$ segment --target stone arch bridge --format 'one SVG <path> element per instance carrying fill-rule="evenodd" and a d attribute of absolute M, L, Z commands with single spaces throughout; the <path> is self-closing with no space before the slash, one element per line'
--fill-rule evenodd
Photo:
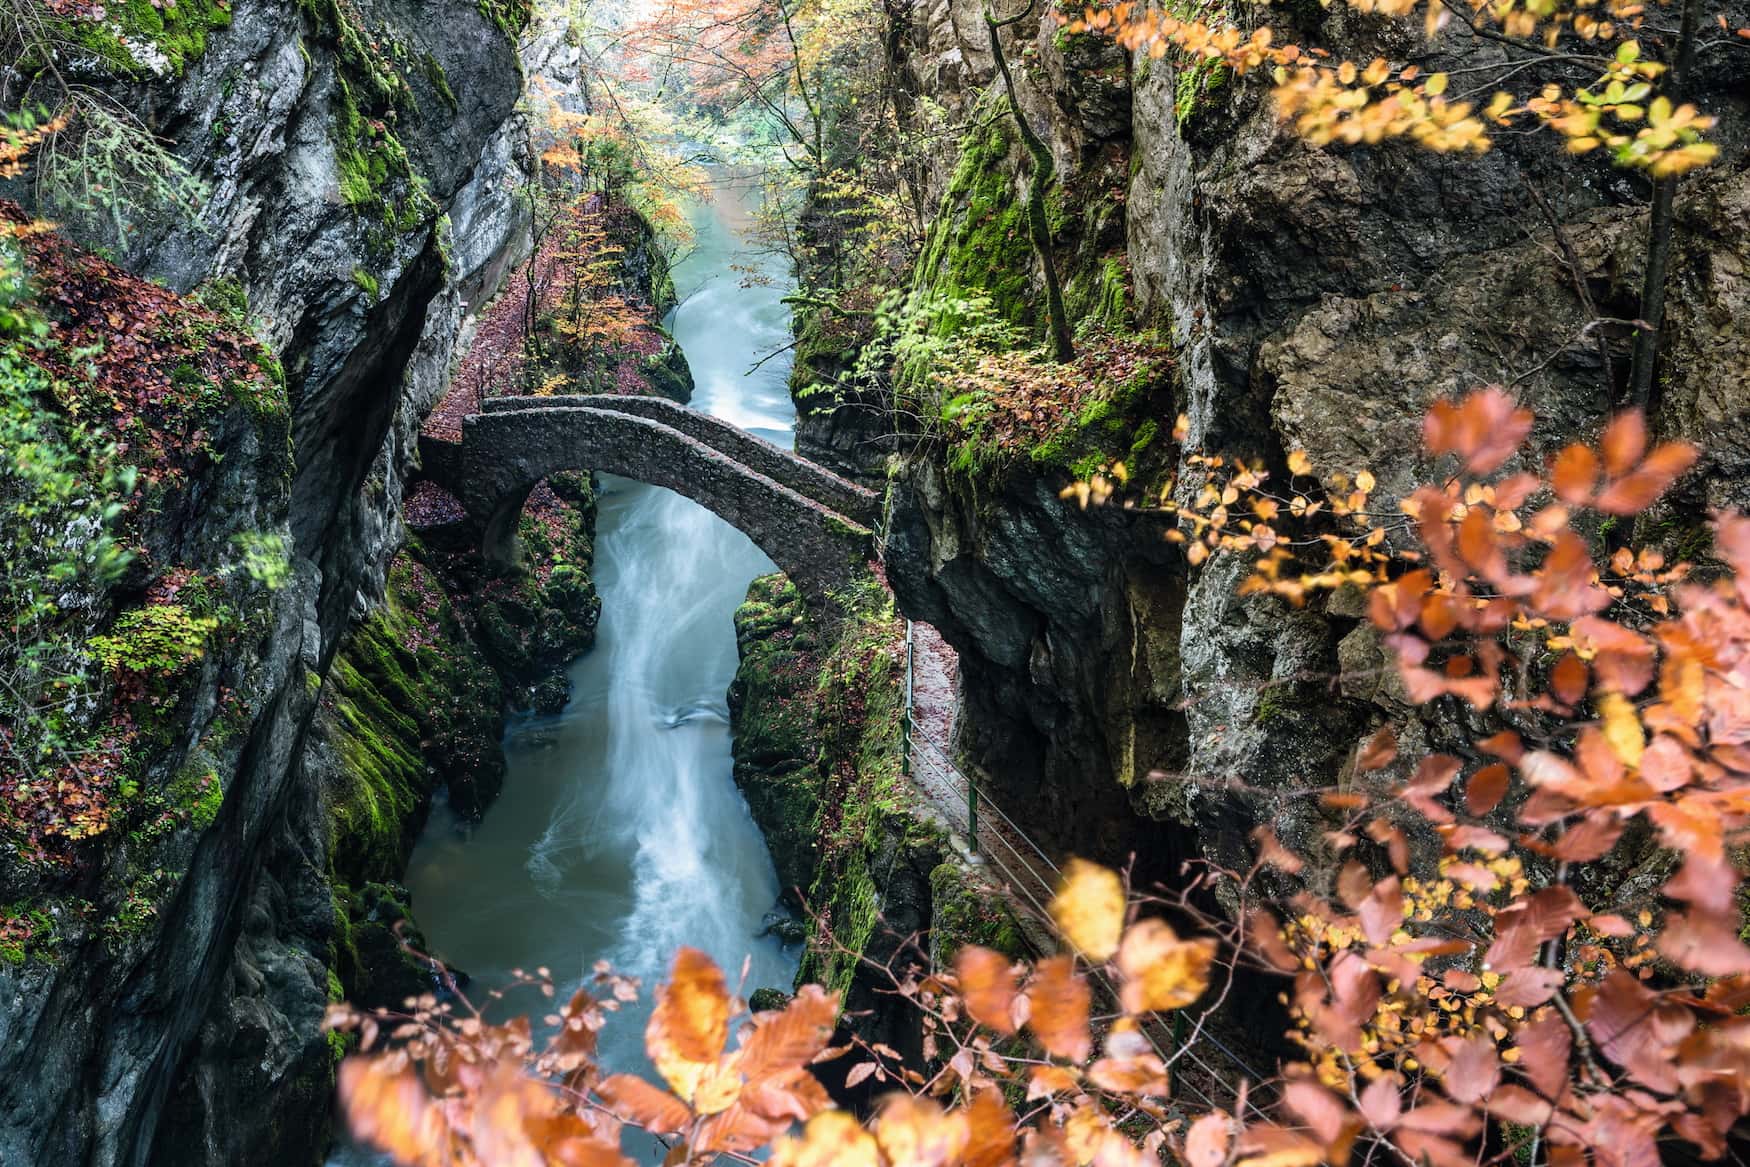
<path fill-rule="evenodd" d="M 460 443 L 421 436 L 422 474 L 454 495 L 464 506 L 488 562 L 513 565 L 519 555 L 516 531 L 521 510 L 531 490 L 546 477 L 565 470 L 595 470 L 671 489 L 699 503 L 748 535 L 796 584 L 811 603 L 818 603 L 865 571 L 880 499 L 874 493 L 731 424 L 661 397 L 589 396 L 487 398 L 481 413 L 464 418 Z"/>

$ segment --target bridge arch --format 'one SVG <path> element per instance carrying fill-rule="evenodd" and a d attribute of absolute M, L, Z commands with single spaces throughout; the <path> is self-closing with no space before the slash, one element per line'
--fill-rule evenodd
<path fill-rule="evenodd" d="M 689 433 L 658 419 L 669 417 L 662 407 L 640 404 L 625 408 L 601 408 L 593 398 L 525 399 L 503 402 L 464 420 L 461 444 L 422 441 L 426 475 L 458 497 L 479 532 L 482 553 L 488 561 L 508 566 L 518 559 L 516 532 L 523 504 L 539 481 L 564 470 L 595 470 L 674 490 L 702 505 L 747 534 L 794 582 L 811 603 L 822 602 L 865 570 L 872 543 L 869 527 L 833 508 L 842 503 L 872 515 L 873 496 L 798 457 L 738 430 L 711 442 L 715 418 L 707 424 L 671 417 L 695 432 Z M 817 476 L 824 476 L 821 490 L 804 491 Z M 717 446 L 729 445 L 741 458 Z"/>

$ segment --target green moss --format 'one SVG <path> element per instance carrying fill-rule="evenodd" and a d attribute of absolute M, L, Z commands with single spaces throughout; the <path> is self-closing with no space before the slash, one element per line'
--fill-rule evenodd
<path fill-rule="evenodd" d="M 963 141 L 960 159 L 944 197 L 943 204 L 926 238 L 913 290 L 938 299 L 957 300 L 986 297 L 1001 317 L 1017 325 L 1030 328 L 1037 322 L 1031 299 L 1034 261 L 1026 223 L 1024 202 L 1018 195 L 1006 164 L 1015 132 L 1010 121 L 987 102 L 976 115 L 983 119 Z M 947 316 L 939 327 L 951 331 L 958 322 Z"/>
<path fill-rule="evenodd" d="M 344 203 L 377 222 L 382 231 L 371 238 L 372 252 L 386 257 L 393 249 L 394 238 L 430 222 L 439 212 L 392 125 L 403 115 L 411 115 L 416 108 L 413 92 L 397 62 L 412 55 L 387 32 L 364 29 L 351 8 L 336 0 L 298 0 L 319 34 L 330 43 L 336 64 L 332 132 L 340 175 L 339 190 Z"/>
<path fill-rule="evenodd" d="M 355 269 L 352 276 L 354 283 L 374 302 L 380 295 L 380 283 L 374 275 L 361 269 Z"/>
<path fill-rule="evenodd" d="M 341 731 L 334 740 L 343 762 L 343 782 L 331 791 L 330 823 L 337 862 L 360 871 L 391 872 L 401 867 L 411 840 L 411 824 L 426 795 L 417 721 L 402 713 L 391 693 L 406 694 L 406 671 L 381 626 L 367 626 L 348 649 L 354 657 L 338 659 L 330 674 L 331 697 Z M 367 678 L 354 661 L 363 655 L 374 674 Z"/>
<path fill-rule="evenodd" d="M 15 904 L 0 908 L 0 964 L 16 966 L 31 960 L 51 960 L 59 943 L 59 930 L 55 918 L 40 901 Z"/>
<path fill-rule="evenodd" d="M 138 77 L 161 71 L 179 78 L 190 64 L 205 53 L 210 32 L 231 26 L 231 8 L 218 0 L 182 0 L 161 6 L 149 0 L 122 0 L 105 4 L 103 20 L 76 19 L 70 23 L 74 40 L 120 74 Z"/>
<path fill-rule="evenodd" d="M 224 800 L 224 783 L 211 755 L 203 749 L 197 749 L 172 779 L 166 790 L 171 805 L 185 815 L 189 824 L 197 830 L 206 830 L 216 821 Z"/>
<path fill-rule="evenodd" d="M 533 0 L 478 0 L 479 12 L 508 39 L 515 43 L 533 15 Z"/>
<path fill-rule="evenodd" d="M 425 75 L 429 83 L 453 113 L 460 112 L 460 102 L 449 82 L 447 72 L 441 63 L 431 53 L 425 53 L 423 60 Z"/>
<path fill-rule="evenodd" d="M 959 949 L 968 945 L 990 948 L 1017 959 L 1026 955 L 1027 941 L 1005 901 L 989 887 L 971 878 L 965 865 L 950 860 L 939 865 L 931 872 L 932 908 L 932 930 L 930 950 L 937 966 L 945 966 Z"/>
<path fill-rule="evenodd" d="M 1182 135 L 1192 128 L 1196 118 L 1214 106 L 1213 94 L 1225 86 L 1232 76 L 1230 67 L 1219 58 L 1199 57 L 1188 63 L 1181 63 L 1176 67 L 1174 112 L 1176 126 Z"/>

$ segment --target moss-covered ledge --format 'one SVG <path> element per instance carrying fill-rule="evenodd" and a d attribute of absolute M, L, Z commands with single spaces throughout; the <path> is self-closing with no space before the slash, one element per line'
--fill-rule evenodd
<path fill-rule="evenodd" d="M 888 594 L 871 584 L 865 593 L 845 599 L 846 618 L 831 628 L 818 627 L 793 585 L 779 575 L 756 579 L 736 620 L 742 661 L 730 695 L 737 780 L 766 837 L 784 884 L 806 912 L 808 945 L 797 981 L 821 983 L 843 994 L 846 1022 L 868 1040 L 878 1040 L 922 1059 L 917 1017 L 870 970 L 873 964 L 940 963 L 966 942 L 1018 951 L 1019 934 L 1007 912 L 957 856 L 948 831 L 913 790 L 903 770 L 904 626 Z"/>
<path fill-rule="evenodd" d="M 328 827 L 326 845 L 336 921 L 330 963 L 346 995 L 356 1002 L 391 1003 L 428 985 L 426 967 L 403 956 L 394 929 L 411 914 L 405 891 L 396 886 L 438 790 L 459 814 L 478 815 L 501 787 L 505 763 L 499 750 L 504 703 L 502 683 L 473 642 L 425 558 L 431 553 L 414 541 L 398 555 L 390 570 L 384 604 L 352 629 L 323 684 L 305 768 L 319 787 Z"/>

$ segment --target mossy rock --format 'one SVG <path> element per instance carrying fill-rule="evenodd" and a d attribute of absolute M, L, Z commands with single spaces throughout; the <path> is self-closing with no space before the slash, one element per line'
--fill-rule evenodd
<path fill-rule="evenodd" d="M 77 19 L 70 21 L 73 39 L 120 75 L 130 77 L 153 75 L 180 77 L 192 63 L 204 55 L 211 32 L 229 27 L 232 21 L 231 6 L 214 0 L 178 0 L 173 4 L 158 4 L 150 0 L 114 0 L 104 6 L 102 20 Z"/>
<path fill-rule="evenodd" d="M 1028 954 L 1026 938 L 1008 905 L 983 877 L 974 874 L 960 860 L 949 860 L 936 867 L 931 873 L 933 915 L 930 942 L 931 957 L 937 967 L 948 967 L 958 949 L 971 945 L 992 949 L 1017 960 Z"/>
<path fill-rule="evenodd" d="M 339 934 L 337 939 L 334 974 L 344 998 L 358 1008 L 400 1008 L 405 999 L 434 991 L 438 984 L 432 964 L 420 954 L 428 951 L 425 939 L 414 921 L 406 888 L 394 883 L 366 883 L 355 890 L 341 885 L 335 893 Z"/>
<path fill-rule="evenodd" d="M 1034 328 L 1039 324 L 1033 298 L 1035 262 L 1026 221 L 1026 208 L 1007 162 L 1016 136 L 1009 118 L 997 114 L 993 102 L 979 107 L 980 124 L 962 142 L 960 158 L 928 234 L 916 269 L 915 292 L 947 300 L 987 298 L 1001 317 L 1021 327 Z M 951 319 L 941 327 L 953 328 Z"/>

